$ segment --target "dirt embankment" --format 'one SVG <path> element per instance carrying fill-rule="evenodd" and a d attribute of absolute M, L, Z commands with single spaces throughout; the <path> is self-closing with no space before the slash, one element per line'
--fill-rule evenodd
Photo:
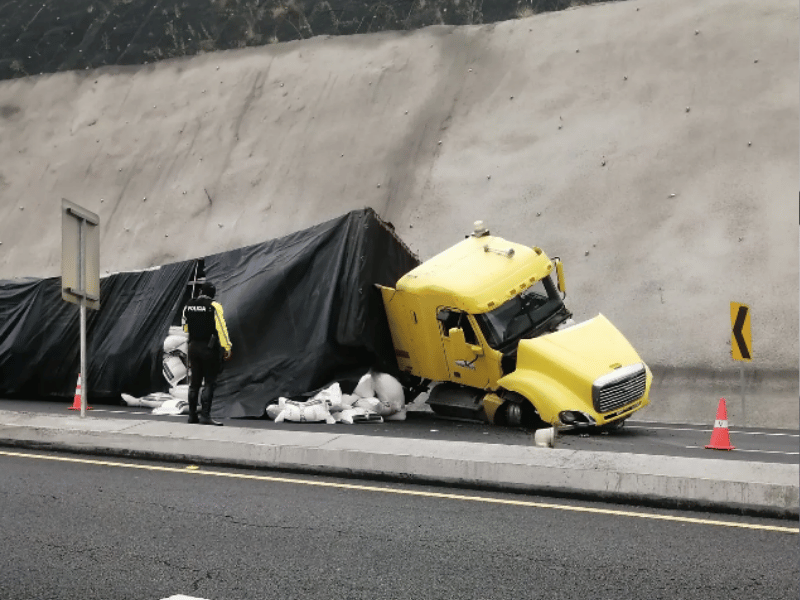
<path fill-rule="evenodd" d="M 628 0 L 487 25 L 431 27 L 418 31 L 312 39 L 131 66 L 29 77 L 0 82 L 0 277 L 58 275 L 60 267 L 60 200 L 63 196 L 101 214 L 103 270 L 142 268 L 262 241 L 364 206 L 372 206 L 423 259 L 463 238 L 477 218 L 485 220 L 493 232 L 561 256 L 567 267 L 568 301 L 580 320 L 602 312 L 628 336 L 659 377 L 650 416 L 700 422 L 712 419 L 719 396 L 730 397 L 729 415 L 751 423 L 797 426 L 798 290 L 797 166 L 798 162 L 798 7 L 778 0 Z M 740 402 L 739 365 L 730 360 L 730 301 L 751 305 L 754 361 L 746 367 L 747 395 Z"/>

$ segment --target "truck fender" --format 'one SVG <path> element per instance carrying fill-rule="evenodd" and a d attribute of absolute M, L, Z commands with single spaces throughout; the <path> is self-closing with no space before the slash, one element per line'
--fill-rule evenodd
<path fill-rule="evenodd" d="M 574 409 L 584 404 L 571 390 L 557 381 L 540 373 L 522 372 L 516 371 L 499 379 L 497 384 L 504 389 L 520 395 L 530 402 L 542 420 L 552 425 L 559 421 L 558 414 L 563 410 Z"/>
<path fill-rule="evenodd" d="M 506 401 L 505 399 L 493 392 L 489 392 L 484 396 L 482 401 L 484 412 L 489 423 L 494 424 L 497 411 Z"/>

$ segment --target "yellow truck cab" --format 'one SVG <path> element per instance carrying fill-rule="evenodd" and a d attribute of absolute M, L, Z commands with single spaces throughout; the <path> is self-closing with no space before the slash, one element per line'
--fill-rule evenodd
<path fill-rule="evenodd" d="M 397 281 L 395 288 L 380 286 L 399 368 L 406 375 L 428 384 L 435 381 L 427 402 L 436 413 L 453 417 L 484 419 L 502 425 L 536 427 L 546 423 L 556 427 L 615 427 L 646 404 L 653 375 L 626 338 L 602 315 L 576 325 L 564 303 L 565 287 L 561 261 L 550 259 L 540 248 L 531 248 L 490 235 L 479 220 L 468 238 L 419 265 Z"/>

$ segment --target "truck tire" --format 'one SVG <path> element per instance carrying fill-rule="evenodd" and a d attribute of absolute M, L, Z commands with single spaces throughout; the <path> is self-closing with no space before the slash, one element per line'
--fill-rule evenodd
<path fill-rule="evenodd" d="M 517 428 L 522 426 L 522 405 L 516 402 L 508 402 L 504 405 L 506 408 L 505 412 L 506 426 Z"/>
<path fill-rule="evenodd" d="M 495 417 L 495 424 L 516 428 L 533 429 L 537 429 L 551 425 L 544 423 L 530 400 L 524 396 L 518 393 L 506 390 L 502 390 L 499 394 L 505 401 L 498 411 L 500 414 Z"/>

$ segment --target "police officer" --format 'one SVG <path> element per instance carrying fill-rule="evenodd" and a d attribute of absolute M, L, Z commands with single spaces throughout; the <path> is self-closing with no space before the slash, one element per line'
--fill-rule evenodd
<path fill-rule="evenodd" d="M 202 286 L 200 295 L 188 302 L 183 311 L 183 330 L 189 333 L 188 354 L 190 370 L 190 379 L 188 399 L 189 405 L 189 423 L 196 423 L 221 426 L 223 424 L 211 418 L 211 407 L 217 378 L 222 366 L 222 361 L 230 359 L 232 346 L 224 319 L 223 308 L 219 303 L 213 301 L 216 291 L 214 284 L 206 281 Z M 205 379 L 201 401 L 201 408 L 199 416 L 197 411 L 199 391 Z"/>

